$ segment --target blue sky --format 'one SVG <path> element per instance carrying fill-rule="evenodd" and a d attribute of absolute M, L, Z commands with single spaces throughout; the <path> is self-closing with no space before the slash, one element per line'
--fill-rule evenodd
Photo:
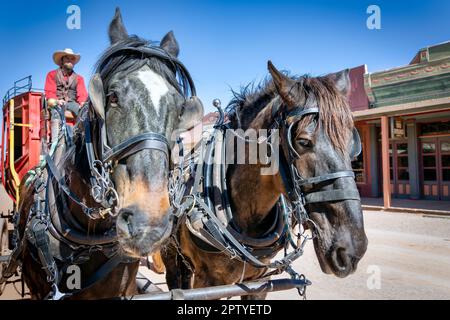
<path fill-rule="evenodd" d="M 33 75 L 33 87 L 43 88 L 46 73 L 55 67 L 50 56 L 55 50 L 69 47 L 82 54 L 82 59 L 75 69 L 88 80 L 99 54 L 108 46 L 107 28 L 117 5 L 121 8 L 124 21 L 129 33 L 153 40 L 160 40 L 166 32 L 173 30 L 181 48 L 180 58 L 191 72 L 199 94 L 209 112 L 212 99 L 218 96 L 225 105 L 231 97 L 230 88 L 235 88 L 254 80 L 259 80 L 267 75 L 267 60 L 271 59 L 277 67 L 299 74 L 307 73 L 319 75 L 367 63 L 370 72 L 407 64 L 420 48 L 450 40 L 450 1 L 347 1 L 343 0 L 295 1 L 282 0 L 274 1 L 187 1 L 160 0 L 144 1 L 121 0 L 105 1 L 56 0 L 52 1 L 2 1 L 0 7 L 0 93 L 2 97 L 15 80 L 29 75 Z M 381 30 L 369 30 L 366 26 L 367 15 L 366 10 L 371 3 L 381 7 Z M 77 4 L 81 10 L 81 30 L 70 30 L 66 28 L 67 6 Z"/>

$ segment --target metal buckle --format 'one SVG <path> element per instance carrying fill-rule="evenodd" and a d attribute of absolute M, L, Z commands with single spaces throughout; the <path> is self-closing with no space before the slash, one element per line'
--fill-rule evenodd
<path fill-rule="evenodd" d="M 67 295 L 67 294 L 61 292 L 56 284 L 54 283 L 52 286 L 52 291 L 47 298 L 47 300 L 60 300 L 64 299 Z"/>

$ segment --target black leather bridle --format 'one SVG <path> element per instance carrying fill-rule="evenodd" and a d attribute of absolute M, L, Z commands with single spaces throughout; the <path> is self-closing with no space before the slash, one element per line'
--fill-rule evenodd
<path fill-rule="evenodd" d="M 307 108 L 299 106 L 284 115 L 280 115 L 281 125 L 286 133 L 284 137 L 287 142 L 287 156 L 282 152 L 280 155 L 280 173 L 290 201 L 300 210 L 303 218 L 308 218 L 307 210 L 303 207 L 309 204 L 337 201 L 350 200 L 360 200 L 359 191 L 355 188 L 336 189 L 321 191 L 306 191 L 305 186 L 323 185 L 332 184 L 336 179 L 349 178 L 354 179 L 355 176 L 353 170 L 343 170 L 322 175 L 306 178 L 301 175 L 295 166 L 295 162 L 300 156 L 295 149 L 293 142 L 292 131 L 296 124 L 306 116 L 310 115 L 314 115 L 317 121 L 319 116 L 319 108 L 315 107 Z M 353 130 L 353 144 L 350 153 L 351 158 L 358 156 L 361 151 L 361 144 L 358 132 L 355 127 Z"/>
<path fill-rule="evenodd" d="M 105 212 L 113 216 L 117 215 L 114 209 L 118 204 L 118 195 L 110 178 L 110 173 L 118 162 L 129 157 L 138 152 L 144 150 L 156 150 L 163 153 L 167 163 L 170 163 L 170 145 L 167 139 L 164 135 L 153 132 L 148 132 L 134 136 L 113 147 L 109 147 L 107 143 L 99 137 L 97 157 L 92 140 L 90 121 L 85 119 L 85 139 L 88 162 L 91 173 L 90 177 L 91 185 L 91 194 L 94 200 L 102 206 L 100 216 L 104 217 Z M 101 131 L 104 131 L 104 125 L 100 129 L 100 137 L 106 135 Z M 91 218 L 96 218 L 87 211 L 85 211 Z"/>

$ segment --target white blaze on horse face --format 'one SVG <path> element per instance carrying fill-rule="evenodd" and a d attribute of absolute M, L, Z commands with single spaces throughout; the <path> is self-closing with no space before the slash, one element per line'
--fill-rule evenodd
<path fill-rule="evenodd" d="M 153 71 L 154 70 L 148 69 L 150 70 L 140 71 L 138 73 L 138 77 L 143 83 L 146 87 L 149 92 L 153 105 L 157 114 L 159 113 L 160 103 L 161 98 L 168 93 L 169 89 L 163 77 Z"/>

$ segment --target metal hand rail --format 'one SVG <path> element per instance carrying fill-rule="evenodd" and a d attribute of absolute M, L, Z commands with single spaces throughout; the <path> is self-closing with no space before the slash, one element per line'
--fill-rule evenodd
<path fill-rule="evenodd" d="M 10 121 L 9 144 L 9 162 L 11 174 L 13 178 L 13 182 L 16 195 L 16 203 L 19 203 L 19 191 L 20 179 L 16 170 L 14 161 L 15 159 L 15 133 L 14 126 L 15 128 L 14 117 L 14 99 L 9 100 L 9 113 Z"/>
<path fill-rule="evenodd" d="M 3 99 L 3 105 L 4 105 L 12 98 L 22 93 L 28 92 L 31 91 L 32 87 L 32 75 L 25 77 L 14 82 L 14 86 L 8 90 Z"/>

